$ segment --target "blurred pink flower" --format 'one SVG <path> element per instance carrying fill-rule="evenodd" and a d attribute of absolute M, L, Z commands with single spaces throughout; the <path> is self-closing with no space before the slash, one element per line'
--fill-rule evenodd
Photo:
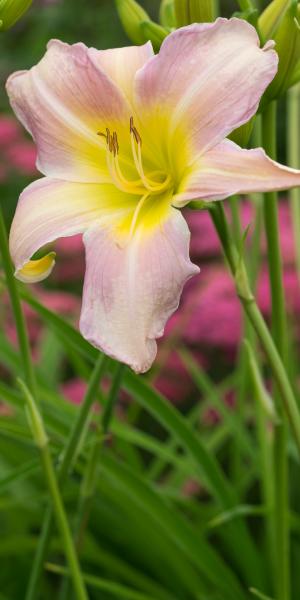
<path fill-rule="evenodd" d="M 207 210 L 197 211 L 186 209 L 185 212 L 185 216 L 191 232 L 191 240 L 190 245 L 191 255 L 193 258 L 198 257 L 204 258 L 219 255 L 220 253 L 220 244 L 209 214 Z"/>
<path fill-rule="evenodd" d="M 54 247 L 58 254 L 58 258 L 56 268 L 53 273 L 53 277 L 54 281 L 59 283 L 66 282 L 74 282 L 81 281 L 84 275 L 85 269 L 85 258 L 84 247 L 81 233 L 79 235 L 61 238 L 55 242 Z M 71 255 L 72 260 L 69 259 Z"/>
<path fill-rule="evenodd" d="M 3 115 L 0 118 L 0 146 L 6 146 L 17 140 L 21 133 L 20 127 L 16 119 L 12 117 L 8 117 Z"/>
<path fill-rule="evenodd" d="M 81 234 L 72 236 L 59 238 L 55 243 L 55 246 L 58 251 L 63 254 L 70 255 L 78 254 L 84 251 L 84 247 Z"/>
<path fill-rule="evenodd" d="M 29 141 L 18 141 L 11 145 L 7 149 L 7 159 L 12 167 L 16 169 L 25 175 L 37 175 L 37 172 L 35 164 L 36 162 L 36 151 L 35 147 L 33 143 Z"/>
<path fill-rule="evenodd" d="M 41 303 L 42 303 L 49 309 L 60 314 L 64 315 L 69 316 L 73 319 L 79 315 L 80 307 L 80 299 L 76 296 L 72 294 L 62 291 L 54 291 L 44 290 L 40 288 L 37 295 Z"/>
<path fill-rule="evenodd" d="M 2 164 L 0 164 L 0 182 L 4 182 L 7 178 L 8 173 L 8 169 L 6 165 Z"/>
<path fill-rule="evenodd" d="M 80 311 L 80 300 L 75 296 L 65 292 L 55 292 L 44 290 L 36 286 L 35 291 L 37 297 L 48 309 L 68 317 L 74 323 L 78 320 L 78 316 Z M 32 346 L 34 347 L 38 341 L 43 330 L 43 324 L 37 312 L 23 301 L 22 305 L 28 329 L 29 337 Z M 5 319 L 5 329 L 7 337 L 13 344 L 17 344 L 17 338 L 15 326 L 10 308 L 10 303 L 7 293 L 3 297 L 3 304 Z"/>
<path fill-rule="evenodd" d="M 64 383 L 61 387 L 62 392 L 65 397 L 70 401 L 75 404 L 80 404 L 83 398 L 86 391 L 87 386 L 85 382 L 78 378 L 74 378 Z"/>

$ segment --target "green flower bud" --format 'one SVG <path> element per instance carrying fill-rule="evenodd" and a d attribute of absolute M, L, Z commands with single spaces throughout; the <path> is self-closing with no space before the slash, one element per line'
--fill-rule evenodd
<path fill-rule="evenodd" d="M 275 48 L 279 57 L 279 65 L 277 74 L 266 91 L 263 99 L 271 100 L 277 98 L 285 93 L 290 86 L 294 71 L 300 59 L 300 27 L 299 23 L 300 11 L 300 4 L 298 5 L 296 0 L 292 0 L 289 6 L 281 20 L 277 30 L 273 33 L 273 38 L 276 44 Z"/>
<path fill-rule="evenodd" d="M 161 25 L 165 26 L 166 27 L 175 28 L 176 26 L 175 10 L 174 5 L 174 0 L 162 0 L 160 7 L 159 18 Z"/>
<path fill-rule="evenodd" d="M 278 28 L 283 17 L 290 4 L 290 0 L 273 0 L 266 8 L 261 15 L 258 22 L 259 26 L 259 30 L 262 37 L 265 40 L 271 39 L 275 32 Z"/>
<path fill-rule="evenodd" d="M 134 0 L 116 0 L 116 6 L 121 22 L 126 33 L 130 40 L 135 44 L 142 44 L 146 41 L 142 30 L 141 29 L 141 24 L 147 21 L 150 21 L 150 17 L 142 7 Z"/>
<path fill-rule="evenodd" d="M 174 6 L 175 10 L 176 22 L 177 26 L 179 27 L 193 23 L 198 22 L 210 22 L 214 20 L 215 16 L 215 4 L 214 0 L 174 0 Z"/>
<path fill-rule="evenodd" d="M 35 442 L 38 447 L 42 449 L 48 444 L 48 438 L 44 428 L 43 422 L 35 401 L 31 393 L 25 383 L 18 377 L 17 382 L 23 394 L 25 401 L 26 401 L 25 408 L 28 420 L 32 433 Z"/>
<path fill-rule="evenodd" d="M 160 48 L 161 44 L 165 38 L 171 31 L 159 25 L 154 22 L 149 20 L 150 21 L 145 21 L 140 24 L 140 28 L 143 35 L 144 41 L 150 40 L 152 42 L 153 48 L 157 52 Z"/>
<path fill-rule="evenodd" d="M 26 11 L 32 3 L 32 0 L 0 0 L 0 31 L 4 31 L 8 29 L 14 25 Z"/>

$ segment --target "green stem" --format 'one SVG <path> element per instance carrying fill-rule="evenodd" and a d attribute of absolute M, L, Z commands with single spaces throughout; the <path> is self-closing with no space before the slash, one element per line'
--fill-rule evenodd
<path fill-rule="evenodd" d="M 30 346 L 27 331 L 26 325 L 20 302 L 17 286 L 9 252 L 7 234 L 1 207 L 0 205 L 0 251 L 2 256 L 3 268 L 5 273 L 7 285 L 14 317 L 17 333 L 20 351 L 22 356 L 22 360 L 25 380 L 28 387 L 33 396 L 36 398 L 36 384 L 35 375 L 31 358 Z"/>
<path fill-rule="evenodd" d="M 96 484 L 96 478 L 99 455 L 104 446 L 105 438 L 108 432 L 114 408 L 117 402 L 125 367 L 125 365 L 119 363 L 116 369 L 108 398 L 101 416 L 100 431 L 96 434 L 86 469 L 82 485 L 79 507 L 79 515 L 77 532 L 79 533 L 78 540 L 82 543 L 85 528 L 87 523 L 91 505 L 91 501 L 93 496 Z"/>
<path fill-rule="evenodd" d="M 230 204 L 231 214 L 232 227 L 232 231 L 235 242 L 237 245 L 240 243 L 241 237 L 241 232 L 242 226 L 241 228 L 240 207 L 240 198 L 237 196 L 232 196 L 229 200 Z"/>
<path fill-rule="evenodd" d="M 269 426 L 269 422 L 261 404 L 258 400 L 256 403 L 256 429 L 260 460 L 260 473 L 261 471 L 260 483 L 261 495 L 263 503 L 268 509 L 265 520 L 265 526 L 264 545 L 266 557 L 269 557 L 269 573 L 273 573 L 274 555 L 274 535 L 273 518 L 271 508 L 273 504 L 274 475 L 273 462 L 273 438 Z M 260 249 L 261 233 L 263 221 L 263 198 L 257 195 L 255 200 L 256 206 L 256 216 L 253 234 L 253 242 L 251 248 L 251 255 L 249 267 L 249 276 L 251 288 L 255 291 L 260 265 Z M 256 335 L 249 321 L 247 319 L 246 337 L 257 356 L 257 344 Z M 246 385 L 249 384 L 248 378 L 246 378 Z"/>
<path fill-rule="evenodd" d="M 265 226 L 268 249 L 268 260 L 272 302 L 272 327 L 274 340 L 284 363 L 286 364 L 288 358 L 287 324 L 283 283 L 282 266 L 280 247 L 278 215 L 277 207 L 278 203 L 277 192 L 269 192 L 264 195 L 264 212 Z M 276 159 L 276 103 L 272 102 L 268 106 L 262 116 L 262 136 L 264 149 L 271 158 Z"/>
<path fill-rule="evenodd" d="M 296 399 L 284 366 L 265 321 L 253 297 L 244 297 L 238 292 L 239 297 L 245 311 L 253 327 L 257 334 L 266 355 L 281 394 L 282 403 L 288 417 L 297 447 L 300 455 L 300 416 Z M 238 265 L 244 266 L 243 260 L 238 254 L 235 246 L 231 238 L 222 203 L 218 201 L 210 210 L 211 216 L 221 243 L 222 247 L 232 273 L 235 278 Z M 245 271 L 244 276 L 247 284 L 250 285 Z"/>
<path fill-rule="evenodd" d="M 58 477 L 59 485 L 62 486 L 67 476 L 75 456 L 81 443 L 82 434 L 85 430 L 89 415 L 90 409 L 93 403 L 102 377 L 106 366 L 106 359 L 104 355 L 100 354 L 95 364 L 84 399 L 81 405 L 76 419 L 74 423 L 64 450 L 62 452 L 60 464 L 58 468 Z M 38 545 L 35 556 L 26 595 L 25 600 L 35 600 L 38 595 L 38 587 L 50 541 L 53 523 L 53 513 L 50 505 L 46 511 Z"/>
<path fill-rule="evenodd" d="M 300 83 L 298 85 L 290 89 L 288 93 L 288 138 L 287 143 L 289 164 L 295 168 L 300 168 L 300 141 L 299 137 L 300 121 Z M 295 256 L 297 273 L 299 282 L 300 282 L 300 243 L 299 239 L 300 235 L 300 187 L 291 190 L 290 195 L 292 222 L 294 236 Z"/>
<path fill-rule="evenodd" d="M 80 568 L 66 516 L 62 501 L 60 495 L 58 485 L 56 478 L 48 446 L 48 445 L 41 449 L 41 455 L 43 467 L 49 490 L 52 499 L 53 507 L 58 527 L 61 535 L 65 553 L 67 558 L 72 579 L 73 585 L 77 600 L 88 600 L 87 593 L 81 575 Z"/>
<path fill-rule="evenodd" d="M 117 402 L 125 366 L 124 364 L 118 362 L 114 375 L 111 388 L 101 416 L 100 425 L 100 429 L 95 435 L 94 440 L 87 463 L 79 497 L 75 529 L 75 539 L 78 552 L 82 546 L 85 532 L 88 522 L 93 498 L 97 479 L 97 472 L 99 457 L 104 445 L 106 436 L 108 432 L 114 408 Z M 69 590 L 69 580 L 65 578 L 60 597 L 61 600 L 68 598 Z"/>
<path fill-rule="evenodd" d="M 74 590 L 76 594 L 76 600 L 88 600 L 88 596 L 86 590 L 83 580 L 78 559 L 73 542 L 62 500 L 60 494 L 51 457 L 48 439 L 41 415 L 37 408 L 34 398 L 24 382 L 20 379 L 18 382 L 26 401 L 26 410 L 29 422 L 35 442 L 39 450 L 45 478 L 48 487 L 52 502 L 54 514 L 61 537 L 62 544 L 69 567 Z"/>
<path fill-rule="evenodd" d="M 276 599 L 281 600 L 288 600 L 290 592 L 289 530 L 288 489 L 288 469 L 287 432 L 285 415 L 278 397 L 276 389 L 274 395 L 280 417 L 280 421 L 274 425 L 274 498 L 275 566 L 274 579 L 276 583 Z M 268 260 L 272 305 L 272 326 L 273 338 L 284 365 L 288 365 L 288 349 L 287 326 L 283 280 L 283 275 L 279 233 L 278 210 L 278 200 L 276 192 L 269 192 L 264 195 L 264 216 L 268 250 Z M 272 102 L 267 107 L 262 115 L 262 136 L 264 149 L 271 158 L 276 159 L 276 103 Z"/>

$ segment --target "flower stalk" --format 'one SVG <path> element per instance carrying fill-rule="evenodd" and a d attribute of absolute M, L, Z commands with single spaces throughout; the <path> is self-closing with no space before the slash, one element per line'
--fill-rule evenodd
<path fill-rule="evenodd" d="M 295 396 L 281 358 L 274 342 L 271 334 L 253 296 L 249 298 L 239 295 L 241 303 L 248 318 L 257 334 L 266 355 L 279 389 L 284 409 L 288 417 L 297 447 L 300 455 L 300 414 Z M 232 275 L 235 277 L 238 264 L 238 262 L 244 260 L 239 255 L 230 234 L 223 206 L 220 202 L 210 208 L 210 214 L 220 241 Z"/>
<path fill-rule="evenodd" d="M 26 385 L 20 379 L 18 382 L 25 399 L 29 424 L 36 444 L 39 450 L 43 470 L 45 478 L 51 498 L 54 513 L 69 567 L 73 585 L 77 600 L 88 600 L 88 597 L 81 573 L 80 566 L 73 542 L 63 503 L 60 494 L 51 457 L 48 438 L 44 427 L 42 418 L 38 410 L 34 399 Z"/>
<path fill-rule="evenodd" d="M 18 292 L 17 283 L 14 277 L 14 273 L 10 256 L 8 245 L 7 233 L 1 206 L 0 207 L 0 251 L 2 258 L 2 264 L 6 279 L 7 287 L 9 294 L 17 332 L 19 346 L 22 357 L 22 363 L 25 381 L 27 386 L 32 394 L 36 397 L 36 383 L 34 370 L 31 355 L 27 329 Z"/>
<path fill-rule="evenodd" d="M 290 584 L 289 547 L 288 481 L 287 432 L 285 414 L 280 403 L 277 398 L 278 392 L 275 388 L 274 396 L 280 418 L 278 422 L 274 423 L 274 499 L 275 539 L 275 565 L 276 599 L 281 600 L 288 600 Z M 272 305 L 272 326 L 273 338 L 284 365 L 288 365 L 288 351 L 287 324 L 284 293 L 282 265 L 279 234 L 278 207 L 278 200 L 276 192 L 269 192 L 264 194 L 264 213 L 265 227 L 268 249 L 268 260 Z M 264 148 L 272 158 L 276 159 L 276 103 L 272 102 L 268 106 L 262 116 L 262 137 Z"/>
<path fill-rule="evenodd" d="M 288 92 L 288 136 L 287 143 L 289 164 L 294 168 L 298 168 L 300 163 L 300 141 L 299 137 L 300 121 L 300 83 Z M 299 241 L 300 225 L 300 188 L 295 188 L 290 191 L 290 199 L 292 222 L 294 237 L 295 256 L 297 273 L 299 282 L 300 284 L 300 245 Z"/>
<path fill-rule="evenodd" d="M 91 407 L 94 401 L 98 388 L 106 367 L 106 357 L 100 353 L 96 362 L 91 377 L 89 381 L 88 388 L 71 431 L 65 447 L 61 455 L 57 475 L 60 488 L 62 487 L 77 454 L 82 441 L 82 436 L 86 429 Z M 35 600 L 38 596 L 38 588 L 51 537 L 53 522 L 53 511 L 50 505 L 46 511 L 40 536 L 27 589 L 25 600 Z"/>

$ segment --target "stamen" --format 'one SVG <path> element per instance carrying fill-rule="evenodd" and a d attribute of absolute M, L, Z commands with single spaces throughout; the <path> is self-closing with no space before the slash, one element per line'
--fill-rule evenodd
<path fill-rule="evenodd" d="M 116 156 L 119 152 L 119 146 L 118 141 L 117 134 L 114 130 L 113 134 L 113 138 L 114 152 L 114 156 Z"/>
<path fill-rule="evenodd" d="M 169 175 L 164 182 L 160 183 L 151 180 L 146 176 L 144 171 L 142 162 L 141 145 L 141 137 L 138 132 L 134 125 L 133 118 L 131 116 L 130 121 L 131 143 L 133 156 L 136 168 L 146 189 L 152 192 L 160 192 L 167 187 L 171 179 Z M 137 145 L 138 153 L 136 152 L 135 141 Z"/>
<path fill-rule="evenodd" d="M 163 182 L 158 182 L 149 177 L 163 173 L 163 171 L 153 171 L 147 177 L 145 173 L 142 162 L 142 152 L 141 154 L 142 139 L 134 123 L 132 115 L 130 118 L 130 131 L 132 152 L 135 166 L 140 178 L 133 181 L 126 178 L 123 174 L 118 160 L 119 148 L 118 136 L 116 130 L 111 134 L 110 128 L 106 127 L 106 134 L 98 130 L 97 135 L 105 138 L 107 150 L 107 163 L 110 174 L 116 186 L 123 191 L 129 193 L 136 195 L 143 193 L 145 188 L 149 191 L 142 197 L 137 208 L 144 202 L 145 198 L 149 196 L 149 193 L 160 193 L 168 187 L 172 178 L 168 175 Z M 133 216 L 134 222 L 137 217 Z"/>

